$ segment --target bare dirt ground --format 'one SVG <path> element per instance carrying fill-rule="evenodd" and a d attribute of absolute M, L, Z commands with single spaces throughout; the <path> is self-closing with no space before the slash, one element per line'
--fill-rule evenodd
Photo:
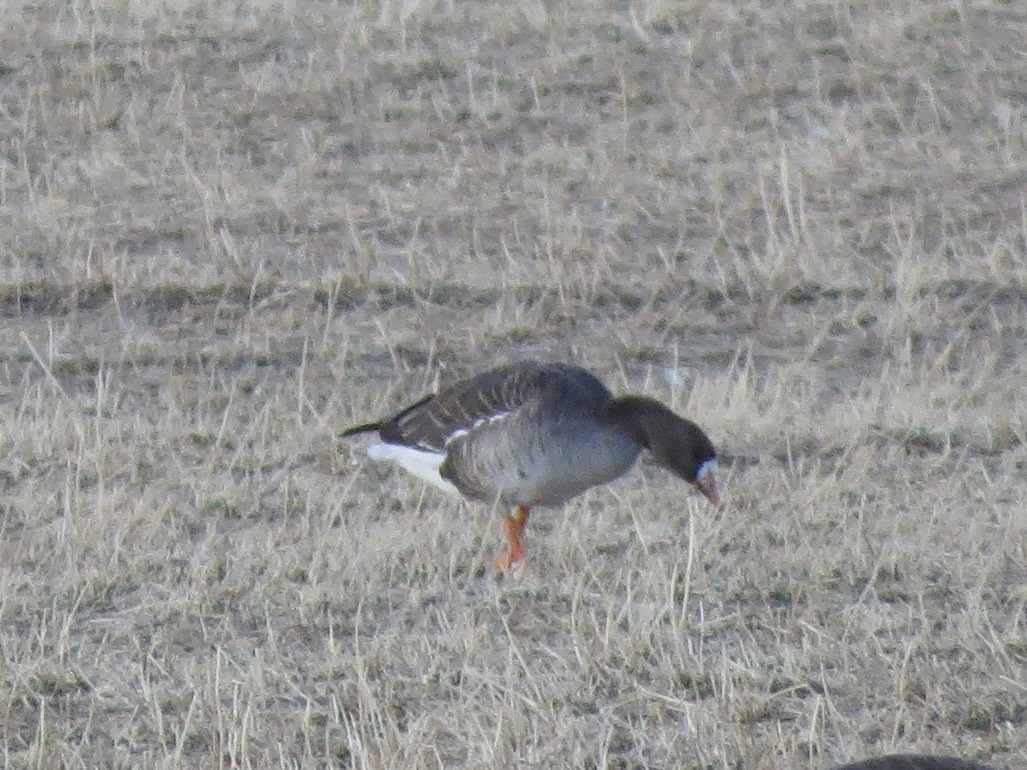
<path fill-rule="evenodd" d="M 1010 769 L 1027 767 L 1027 11 L 1021 2 L 778 2 L 435 2 L 99 1 L 8 5 L 0 29 L 0 759 L 4 767 L 605 768 L 807 769 L 894 750 L 959 754 Z M 531 567 L 498 586 L 485 569 L 499 542 L 494 513 L 452 501 L 389 469 L 363 464 L 361 442 L 338 443 L 341 427 L 385 413 L 443 381 L 526 355 L 583 363 L 619 390 L 648 392 L 701 422 L 722 449 L 725 508 L 714 511 L 644 462 L 629 477 L 534 518 L 527 535 Z"/>

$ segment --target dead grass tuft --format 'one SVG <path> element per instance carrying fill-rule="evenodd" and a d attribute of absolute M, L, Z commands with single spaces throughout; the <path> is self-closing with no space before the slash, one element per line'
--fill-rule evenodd
<path fill-rule="evenodd" d="M 213 4 L 98 2 L 22 5 L 6 10 L 0 44 L 0 746 L 6 767 L 554 767 L 813 768 L 892 751 L 963 755 L 1012 769 L 1027 761 L 1027 531 L 1023 511 L 1027 449 L 1027 217 L 1024 196 L 1027 13 L 1017 3 L 758 3 L 402 2 Z M 722 447 L 726 508 L 711 512 L 644 462 L 630 478 L 533 519 L 528 535 L 532 568 L 498 587 L 486 572 L 497 534 L 486 508 L 444 500 L 334 439 L 341 426 L 386 412 L 439 384 L 505 359 L 531 356 L 584 362 L 619 390 L 644 391 L 699 419 Z"/>

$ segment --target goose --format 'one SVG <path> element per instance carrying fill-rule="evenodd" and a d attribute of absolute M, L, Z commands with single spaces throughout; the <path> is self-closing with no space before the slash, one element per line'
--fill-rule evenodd
<path fill-rule="evenodd" d="M 715 447 L 702 429 L 654 399 L 640 395 L 614 396 L 596 376 L 576 365 L 525 360 L 485 371 L 418 400 L 392 417 L 351 427 L 339 434 L 344 438 L 377 431 L 380 441 L 367 447 L 370 459 L 395 462 L 412 475 L 445 491 L 476 500 L 513 508 L 501 521 L 507 547 L 493 562 L 501 574 L 525 559 L 522 534 L 533 508 L 558 506 L 591 487 L 614 480 L 627 472 L 643 449 L 648 451 L 656 462 L 695 487 L 716 507 L 721 502 L 715 477 L 717 463 Z"/>
<path fill-rule="evenodd" d="M 863 760 L 835 767 L 831 770 L 991 770 L 987 766 L 963 759 L 952 757 L 906 754 L 897 754 Z"/>

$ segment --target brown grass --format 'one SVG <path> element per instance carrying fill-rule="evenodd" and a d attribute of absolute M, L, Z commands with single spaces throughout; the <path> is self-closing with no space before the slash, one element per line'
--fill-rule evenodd
<path fill-rule="evenodd" d="M 323 767 L 812 768 L 892 750 L 958 754 L 1012 769 L 1027 765 L 1027 418 L 1023 388 L 1027 373 L 1027 13 L 1018 2 L 575 2 L 442 0 L 213 3 L 94 0 L 9 7 L 0 31 L 0 758 L 4 767 Z M 497 587 L 484 571 L 497 544 L 495 518 L 482 506 L 456 504 L 334 442 L 340 427 L 392 409 L 438 382 L 524 355 L 583 362 L 619 390 L 646 391 L 701 421 L 724 451 L 726 508 L 715 513 L 645 463 L 628 478 L 534 519 L 527 535 L 532 568 Z"/>

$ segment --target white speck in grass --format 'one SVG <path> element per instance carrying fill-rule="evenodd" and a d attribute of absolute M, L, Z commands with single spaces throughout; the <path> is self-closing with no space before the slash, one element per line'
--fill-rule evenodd
<path fill-rule="evenodd" d="M 831 132 L 829 128 L 820 123 L 812 123 L 809 128 L 809 135 L 815 138 L 824 139 L 831 137 Z"/>
<path fill-rule="evenodd" d="M 667 383 L 674 387 L 683 387 L 685 383 L 685 379 L 676 368 L 667 367 L 662 370 L 662 375 Z"/>

